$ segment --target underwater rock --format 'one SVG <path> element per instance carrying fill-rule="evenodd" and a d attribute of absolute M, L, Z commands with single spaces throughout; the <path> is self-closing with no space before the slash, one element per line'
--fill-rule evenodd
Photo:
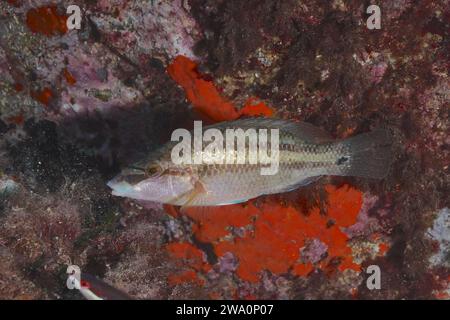
<path fill-rule="evenodd" d="M 74 264 L 136 298 L 167 299 L 325 299 L 449 299 L 448 233 L 449 83 L 448 75 L 449 17 L 446 1 L 412 3 L 408 0 L 381 3 L 382 29 L 367 30 L 365 8 L 359 1 L 223 1 L 201 0 L 177 1 L 81 1 L 83 16 L 80 30 L 68 30 L 65 23 L 69 1 L 0 1 L 0 270 L 0 299 L 79 299 L 78 294 L 65 288 L 67 264 Z M 200 210 L 143 204 L 111 196 L 106 182 L 125 166 L 168 140 L 173 129 L 191 126 L 194 119 L 213 122 L 251 116 L 271 116 L 308 122 L 341 139 L 380 127 L 394 131 L 394 163 L 385 181 L 376 181 L 353 178 L 328 177 L 298 191 L 272 197 L 263 197 L 241 205 Z M 369 290 L 365 283 L 367 266 L 378 265 L 382 273 L 382 290 Z"/>

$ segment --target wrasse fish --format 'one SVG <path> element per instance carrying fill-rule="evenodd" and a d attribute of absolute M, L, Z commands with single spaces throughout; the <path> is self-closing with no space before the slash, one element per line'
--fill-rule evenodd
<path fill-rule="evenodd" d="M 327 133 L 316 127 L 306 123 L 275 119 L 249 118 L 228 122 L 222 122 L 205 128 L 215 128 L 225 135 L 231 129 L 267 129 L 265 130 L 278 129 L 278 171 L 272 175 L 262 175 L 260 168 L 266 164 L 248 162 L 248 157 L 244 164 L 226 163 L 174 164 L 171 156 L 172 150 L 177 143 L 173 141 L 169 142 L 143 160 L 125 169 L 116 177 L 108 183 L 113 195 L 188 207 L 193 206 L 215 206 L 239 203 L 263 195 L 287 192 L 308 184 L 325 175 L 366 177 L 367 178 L 382 178 L 386 176 L 392 159 L 391 144 L 391 136 L 386 130 L 377 130 L 341 140 L 333 140 Z M 250 143 L 246 141 L 244 150 L 248 156 L 253 152 L 250 147 Z M 201 151 L 205 157 L 212 156 L 205 153 L 212 152 L 206 148 Z M 192 146 L 192 156 L 196 152 Z M 235 148 L 234 156 L 238 155 Z"/>

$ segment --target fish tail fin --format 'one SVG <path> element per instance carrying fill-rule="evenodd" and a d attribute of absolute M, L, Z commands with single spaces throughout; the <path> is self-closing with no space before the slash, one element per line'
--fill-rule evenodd
<path fill-rule="evenodd" d="M 386 177 L 393 159 L 392 146 L 392 137 L 391 133 L 383 129 L 378 129 L 371 132 L 361 134 L 338 142 L 339 149 L 343 151 L 336 164 L 341 168 L 341 175 L 374 178 L 380 179 Z"/>

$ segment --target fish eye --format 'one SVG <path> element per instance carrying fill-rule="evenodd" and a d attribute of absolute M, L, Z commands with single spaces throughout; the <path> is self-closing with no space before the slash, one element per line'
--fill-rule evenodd
<path fill-rule="evenodd" d="M 158 174 L 161 170 L 161 168 L 157 165 L 150 165 L 146 170 L 146 174 L 149 176 L 154 176 Z"/>

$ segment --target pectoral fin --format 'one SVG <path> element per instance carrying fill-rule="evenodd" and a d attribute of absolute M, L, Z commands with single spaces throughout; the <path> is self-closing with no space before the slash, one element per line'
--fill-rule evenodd
<path fill-rule="evenodd" d="M 181 207 L 179 211 L 184 212 L 187 207 L 190 207 L 195 205 L 195 203 L 199 196 L 204 194 L 207 192 L 203 185 L 200 181 L 196 181 L 193 190 L 186 196 L 186 200 L 185 202 Z"/>

